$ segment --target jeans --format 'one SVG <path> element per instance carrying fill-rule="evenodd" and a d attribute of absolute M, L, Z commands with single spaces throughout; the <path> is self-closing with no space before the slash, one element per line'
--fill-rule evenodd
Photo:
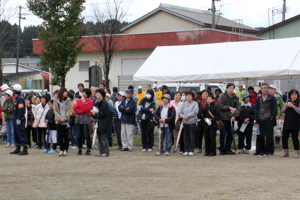
<path fill-rule="evenodd" d="M 142 141 L 143 149 L 149 149 L 147 148 L 151 149 L 153 148 L 154 140 L 154 135 L 153 131 L 150 131 L 147 129 L 148 127 L 149 120 L 141 120 L 140 123 L 141 132 L 142 136 Z"/>
<path fill-rule="evenodd" d="M 184 152 L 194 152 L 195 145 L 195 141 L 196 129 L 197 128 L 196 124 L 184 124 L 183 132 L 184 136 Z"/>
<path fill-rule="evenodd" d="M 223 124 L 224 124 L 224 128 L 223 129 L 220 133 L 220 149 L 219 147 L 220 152 L 229 152 L 231 150 L 231 146 L 233 139 L 233 135 L 231 131 L 231 122 L 228 120 L 222 120 Z M 226 139 L 226 145 L 225 142 L 225 137 Z"/>
<path fill-rule="evenodd" d="M 74 141 L 72 145 L 78 147 L 77 139 L 78 141 L 77 137 L 78 139 L 78 129 L 77 124 L 75 124 L 71 126 L 71 130 L 73 138 Z"/>
<path fill-rule="evenodd" d="M 14 131 L 14 129 L 13 120 L 8 120 L 7 122 L 6 120 L 6 125 L 7 139 L 7 143 L 10 144 L 15 144 Z"/>
<path fill-rule="evenodd" d="M 299 137 L 298 139 L 299 134 L 299 130 L 289 130 L 283 129 L 282 135 L 282 139 L 283 149 L 287 150 L 288 148 L 288 142 L 290 133 L 291 133 L 294 149 L 294 150 L 298 151 L 299 149 Z"/>
<path fill-rule="evenodd" d="M 163 148 L 164 141 L 165 136 L 166 138 L 166 146 L 165 151 L 166 153 L 170 153 L 171 151 L 171 146 L 172 132 L 168 130 L 170 128 L 166 127 L 162 127 L 164 128 L 161 128 L 162 134 L 161 132 L 161 136 L 160 143 L 161 143 L 160 152 L 163 153 L 164 151 L 164 146 Z"/>
<path fill-rule="evenodd" d="M 77 140 L 79 150 L 80 149 L 82 149 L 83 138 L 85 138 L 87 143 L 87 149 L 90 150 L 91 150 L 91 138 L 89 134 L 89 132 L 88 125 L 86 124 L 77 124 L 77 128 L 78 132 L 77 130 L 78 135 Z"/>

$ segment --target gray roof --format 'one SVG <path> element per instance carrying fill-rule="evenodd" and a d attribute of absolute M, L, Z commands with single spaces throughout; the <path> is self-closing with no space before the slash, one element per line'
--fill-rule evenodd
<path fill-rule="evenodd" d="M 19 58 L 19 63 L 21 64 L 25 64 L 30 65 L 30 64 L 34 65 L 38 65 L 41 61 L 41 58 Z M 17 58 L 2 58 L 2 62 L 3 64 L 6 63 L 15 63 L 17 62 Z"/>
<path fill-rule="evenodd" d="M 136 20 L 131 23 L 122 29 L 121 31 L 123 31 L 138 23 L 156 13 L 159 11 L 163 11 L 176 16 L 195 23 L 204 26 L 204 27 L 211 26 L 212 22 L 212 12 L 189 8 L 177 6 L 176 5 L 164 4 L 160 4 L 160 6 L 156 9 Z M 219 15 L 216 15 L 215 21 L 217 26 L 232 27 L 238 28 L 240 27 L 244 29 L 254 31 L 258 31 L 257 29 L 241 24 L 238 23 L 232 20 L 230 20 Z"/>

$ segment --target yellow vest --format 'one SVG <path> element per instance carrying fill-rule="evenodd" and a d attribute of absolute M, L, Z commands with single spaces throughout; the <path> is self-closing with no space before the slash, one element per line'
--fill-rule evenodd
<path fill-rule="evenodd" d="M 142 93 L 138 93 L 136 94 L 139 100 L 137 102 L 137 106 L 139 106 L 140 101 L 144 98 L 145 94 L 143 91 Z"/>
<path fill-rule="evenodd" d="M 161 105 L 162 93 L 161 91 L 157 91 L 156 93 L 157 101 L 157 105 Z"/>

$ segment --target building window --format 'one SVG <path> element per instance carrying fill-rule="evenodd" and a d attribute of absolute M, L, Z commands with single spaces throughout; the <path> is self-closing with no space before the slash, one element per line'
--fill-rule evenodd
<path fill-rule="evenodd" d="M 79 61 L 79 71 L 88 71 L 90 66 L 90 61 Z"/>

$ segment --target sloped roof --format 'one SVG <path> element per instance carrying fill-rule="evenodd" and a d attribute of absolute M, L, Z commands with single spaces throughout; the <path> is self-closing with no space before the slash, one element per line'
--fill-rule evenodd
<path fill-rule="evenodd" d="M 123 29 L 120 30 L 123 31 L 131 27 L 147 18 L 160 11 L 163 11 L 176 16 L 192 22 L 206 27 L 211 27 L 212 21 L 212 12 L 190 8 L 182 7 L 174 5 L 166 4 L 160 4 L 160 6 L 156 9 L 139 18 L 123 28 Z M 216 15 L 215 21 L 217 28 L 221 26 L 224 27 L 232 27 L 245 29 L 251 31 L 258 31 L 257 29 L 241 24 L 232 20 L 230 20 L 219 15 Z"/>
<path fill-rule="evenodd" d="M 260 33 L 262 33 L 266 32 L 270 30 L 270 28 L 274 28 L 272 27 L 276 28 L 286 24 L 293 21 L 300 19 L 300 15 L 297 15 L 293 17 L 278 23 L 266 28 L 261 30 Z"/>

